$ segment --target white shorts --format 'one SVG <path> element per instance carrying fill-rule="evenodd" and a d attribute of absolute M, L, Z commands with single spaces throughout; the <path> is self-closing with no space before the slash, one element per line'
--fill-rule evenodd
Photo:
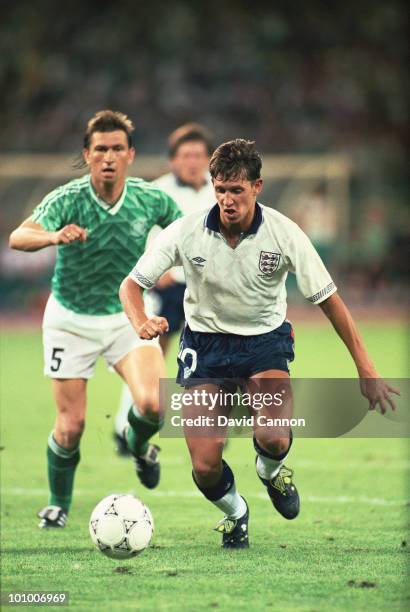
<path fill-rule="evenodd" d="M 104 316 L 78 314 L 64 307 L 51 294 L 47 303 L 44 314 L 43 323 L 44 374 L 52 378 L 66 379 L 79 378 L 87 379 L 93 377 L 96 361 L 99 356 L 103 356 L 111 368 L 130 352 L 136 348 L 144 346 L 155 346 L 160 350 L 158 338 L 149 341 L 140 339 L 123 312 Z"/>

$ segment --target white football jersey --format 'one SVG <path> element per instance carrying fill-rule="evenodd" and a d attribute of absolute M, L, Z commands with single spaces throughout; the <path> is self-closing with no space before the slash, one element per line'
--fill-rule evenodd
<path fill-rule="evenodd" d="M 215 195 L 211 178 L 209 173 L 206 173 L 204 185 L 197 191 L 191 186 L 181 182 L 173 173 L 168 173 L 153 181 L 154 185 L 166 193 L 175 200 L 184 215 L 210 208 L 216 201 Z"/>
<path fill-rule="evenodd" d="M 201 212 L 186 216 L 172 223 L 160 233 L 149 248 L 139 260 L 129 277 L 144 288 L 151 288 L 165 271 L 176 265 L 183 265 L 187 286 L 184 299 L 185 318 L 192 331 L 246 335 L 257 335 L 268 332 L 280 326 L 285 319 L 287 306 L 285 284 L 288 271 L 295 273 L 300 291 L 312 303 L 318 304 L 336 291 L 336 287 L 323 263 L 306 234 L 290 219 L 273 209 L 257 204 L 252 225 L 234 249 L 229 245 L 219 230 L 219 208 L 217 204 L 206 213 Z"/>
<path fill-rule="evenodd" d="M 204 185 L 199 190 L 195 190 L 193 187 L 182 182 L 172 172 L 161 176 L 152 182 L 157 187 L 174 199 L 183 214 L 186 215 L 196 212 L 208 210 L 216 201 L 214 190 L 210 174 L 206 173 Z M 180 283 L 185 283 L 184 273 L 181 267 L 175 267 L 172 271 L 174 280 Z M 151 230 L 148 236 L 147 243 L 148 247 L 156 236 L 161 232 L 161 228 L 155 225 Z"/>

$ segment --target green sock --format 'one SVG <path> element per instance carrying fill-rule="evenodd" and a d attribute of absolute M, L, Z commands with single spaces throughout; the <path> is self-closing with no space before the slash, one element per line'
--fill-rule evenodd
<path fill-rule="evenodd" d="M 127 443 L 132 453 L 137 456 L 144 455 L 148 449 L 148 441 L 153 435 L 159 431 L 163 424 L 163 420 L 155 421 L 148 418 L 140 414 L 138 410 L 135 406 L 131 406 L 128 415 L 128 421 L 130 425 L 127 434 Z"/>
<path fill-rule="evenodd" d="M 52 432 L 48 439 L 47 457 L 48 463 L 48 476 L 50 492 L 49 504 L 59 506 L 67 513 L 71 504 L 75 471 L 80 459 L 79 445 L 72 449 L 66 449 L 60 446 L 55 440 Z"/>

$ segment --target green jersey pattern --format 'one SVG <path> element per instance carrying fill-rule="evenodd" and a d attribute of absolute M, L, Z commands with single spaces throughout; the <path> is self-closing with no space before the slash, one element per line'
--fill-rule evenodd
<path fill-rule="evenodd" d="M 118 295 L 119 285 L 144 252 L 148 233 L 155 224 L 164 228 L 179 217 L 181 213 L 176 204 L 169 196 L 153 185 L 137 178 L 127 178 L 123 192 L 118 202 L 110 207 L 95 193 L 88 175 L 59 187 L 46 196 L 33 212 L 31 220 L 39 224 L 48 231 L 56 231 L 68 224 L 76 224 L 87 230 L 88 237 L 85 243 L 76 242 L 57 246 L 57 258 L 52 283 L 52 290 L 57 300 L 65 307 L 77 313 L 93 315 L 113 314 L 121 311 L 122 307 Z"/>

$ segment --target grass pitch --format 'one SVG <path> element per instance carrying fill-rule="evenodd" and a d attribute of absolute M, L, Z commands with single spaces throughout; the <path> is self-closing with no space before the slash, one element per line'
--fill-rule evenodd
<path fill-rule="evenodd" d="M 89 387 L 89 415 L 81 449 L 82 459 L 77 472 L 73 505 L 67 529 L 54 532 L 39 531 L 35 514 L 47 501 L 45 449 L 54 414 L 49 382 L 43 376 L 40 332 L 4 332 L 1 346 L 2 466 L 1 491 L 2 591 L 69 591 L 71 608 L 78 610 L 255 610 L 408 610 L 409 594 L 406 588 L 410 543 L 406 529 L 409 509 L 407 481 L 409 462 L 407 441 L 399 439 L 296 439 L 288 464 L 295 469 L 295 479 L 301 495 L 302 509 L 299 519 L 288 523 L 275 512 L 254 473 L 254 456 L 250 440 L 232 440 L 226 455 L 236 475 L 238 490 L 246 496 L 250 506 L 250 551 L 221 551 L 219 535 L 211 531 L 221 514 L 198 494 L 191 480 L 189 459 L 183 440 L 161 439 L 163 475 L 159 488 L 151 492 L 139 487 L 130 462 L 114 455 L 111 435 L 121 382 L 101 364 Z M 88 517 L 99 499 L 114 492 L 135 492 L 152 510 L 156 527 L 152 546 L 138 557 L 127 562 L 108 559 L 94 549 L 88 534 Z M 329 327 L 297 326 L 297 359 L 291 373 L 299 377 L 354 377 L 354 367 L 340 342 Z M 383 376 L 394 378 L 406 377 L 406 330 L 399 323 L 361 326 L 368 346 Z M 169 361 L 169 375 L 173 374 L 176 345 Z"/>

